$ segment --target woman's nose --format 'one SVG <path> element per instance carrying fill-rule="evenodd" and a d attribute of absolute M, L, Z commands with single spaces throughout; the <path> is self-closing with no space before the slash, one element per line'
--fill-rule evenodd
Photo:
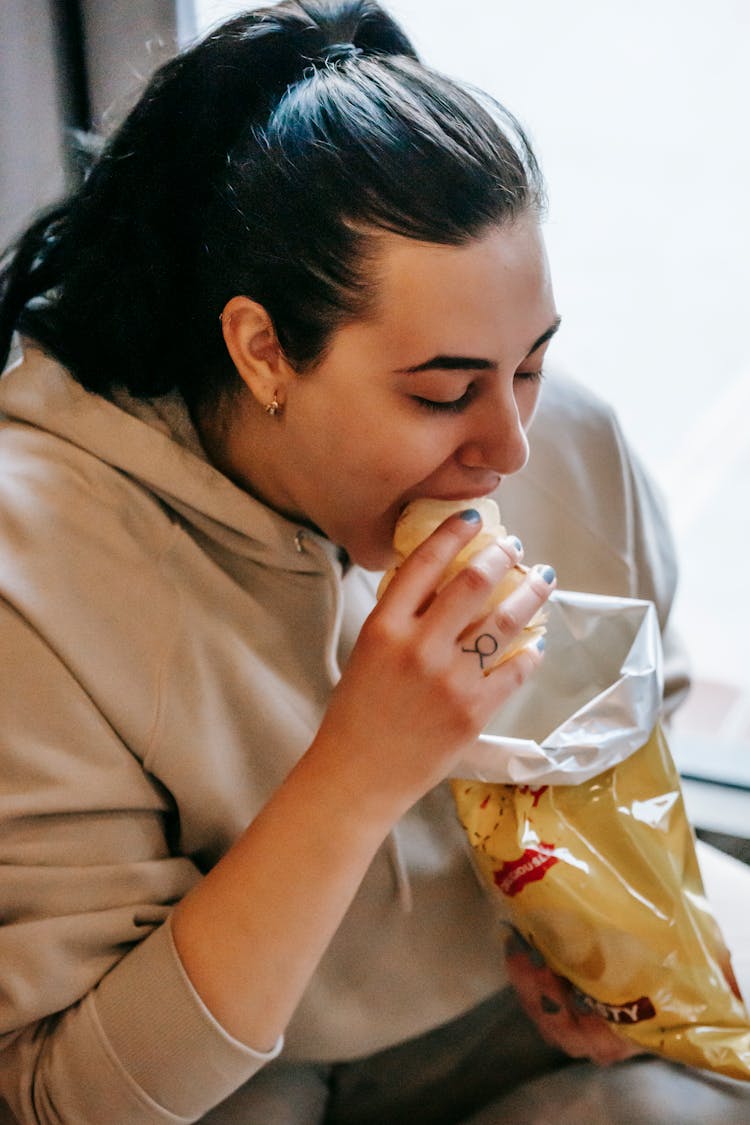
<path fill-rule="evenodd" d="M 525 466 L 529 453 L 529 446 L 523 422 L 514 396 L 511 394 L 477 412 L 472 421 L 472 428 L 458 454 L 459 462 L 466 467 L 492 470 L 502 475 L 515 473 Z"/>

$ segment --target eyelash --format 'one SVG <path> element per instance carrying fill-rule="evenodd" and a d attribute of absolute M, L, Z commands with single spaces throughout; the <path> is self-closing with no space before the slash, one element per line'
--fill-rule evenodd
<path fill-rule="evenodd" d="M 524 372 L 516 372 L 515 378 L 533 383 L 539 383 L 543 381 L 544 377 L 544 371 L 540 369 L 536 371 Z"/>
<path fill-rule="evenodd" d="M 430 399 L 417 396 L 413 396 L 414 401 L 421 407 L 431 412 L 444 413 L 459 413 L 467 407 L 475 396 L 474 385 L 470 384 L 465 393 L 455 400 L 443 401 L 430 400 Z"/>
<path fill-rule="evenodd" d="M 465 409 L 474 398 L 476 393 L 475 384 L 471 383 L 460 397 L 454 400 L 444 401 L 432 400 L 418 396 L 413 396 L 414 401 L 421 407 L 431 412 L 442 413 L 459 413 Z M 542 370 L 530 372 L 516 372 L 515 379 L 534 384 L 540 383 L 545 378 Z"/>

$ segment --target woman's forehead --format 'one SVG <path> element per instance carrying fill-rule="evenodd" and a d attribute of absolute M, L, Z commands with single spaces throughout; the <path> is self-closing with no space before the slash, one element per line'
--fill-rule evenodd
<path fill-rule="evenodd" d="M 390 233 L 380 237 L 373 268 L 377 297 L 370 320 L 372 327 L 396 339 L 401 336 L 416 343 L 422 331 L 432 338 L 436 332 L 448 342 L 455 337 L 457 344 L 464 336 L 487 336 L 487 342 L 510 329 L 533 342 L 555 319 L 556 313 L 548 264 L 539 223 L 531 218 L 490 230 L 460 246 L 420 242 Z"/>

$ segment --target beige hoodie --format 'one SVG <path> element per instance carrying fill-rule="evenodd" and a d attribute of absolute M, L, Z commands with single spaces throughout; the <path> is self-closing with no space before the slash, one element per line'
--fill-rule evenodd
<path fill-rule="evenodd" d="M 269 1057 L 231 1039 L 204 1007 L 183 972 L 171 941 L 169 909 L 234 841 L 310 743 L 362 622 L 373 606 L 376 576 L 342 566 L 336 546 L 261 506 L 206 462 L 182 404 L 173 396 L 145 405 L 120 396 L 115 404 L 88 393 L 39 350 L 31 349 L 0 385 L 0 557 L 0 1090 L 22 1122 L 124 1125 L 197 1120 L 255 1073 Z M 446 787 L 439 787 L 410 812 L 377 856 L 286 1032 L 287 1057 L 329 1061 L 363 1055 L 450 1019 L 504 984 L 501 930 L 473 874 Z M 549 417 L 568 409 L 566 443 L 553 454 L 569 467 L 545 482 L 541 458 L 499 498 L 508 527 L 533 539 L 534 556 L 556 564 L 564 585 L 655 599 L 665 615 L 674 587 L 668 538 L 653 498 L 606 409 L 563 382 L 550 391 Z M 581 550 L 562 549 L 572 519 Z M 544 435 L 544 408 L 534 428 Z"/>

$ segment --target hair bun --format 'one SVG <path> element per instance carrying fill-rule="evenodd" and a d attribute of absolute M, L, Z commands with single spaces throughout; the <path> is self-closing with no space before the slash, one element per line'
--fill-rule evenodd
<path fill-rule="evenodd" d="M 408 37 L 391 15 L 382 8 L 378 0 L 284 0 L 282 8 L 303 13 L 305 18 L 324 36 L 324 42 L 331 44 L 318 52 L 316 57 L 326 62 L 334 62 L 355 57 L 359 54 L 372 55 L 406 55 L 416 60 L 417 54 Z"/>
<path fill-rule="evenodd" d="M 321 61 L 326 64 L 334 64 L 340 61 L 345 61 L 363 54 L 363 49 L 350 42 L 338 42 L 327 46 L 320 54 Z"/>

